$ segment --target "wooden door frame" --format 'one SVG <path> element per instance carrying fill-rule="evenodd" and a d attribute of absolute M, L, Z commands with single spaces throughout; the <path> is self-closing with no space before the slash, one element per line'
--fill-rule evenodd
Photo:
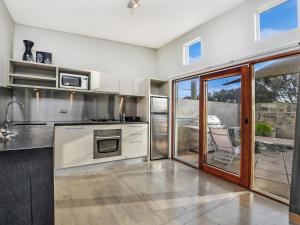
<path fill-rule="evenodd" d="M 251 90 L 250 65 L 243 66 L 214 73 L 206 75 L 200 77 L 200 100 L 199 109 L 200 113 L 199 142 L 200 143 L 199 150 L 200 153 L 199 156 L 200 167 L 205 171 L 228 180 L 233 183 L 238 184 L 244 187 L 249 188 L 251 184 L 252 153 L 251 142 L 251 125 L 252 121 L 251 110 L 252 97 Z M 207 107 L 206 103 L 207 91 L 206 82 L 213 79 L 217 79 L 235 75 L 241 74 L 241 116 L 240 120 L 241 128 L 241 144 L 242 148 L 241 155 L 240 171 L 240 175 L 236 175 L 227 171 L 214 167 L 205 163 L 207 154 L 206 147 L 207 149 Z"/>

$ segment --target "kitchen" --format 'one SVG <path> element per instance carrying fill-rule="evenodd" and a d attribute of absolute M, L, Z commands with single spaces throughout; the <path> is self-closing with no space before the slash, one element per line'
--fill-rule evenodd
<path fill-rule="evenodd" d="M 41 3 L 36 0 L 30 0 L 26 3 L 15 0 L 0 0 L 0 212 L 0 225 L 6 225 L 102 224 L 106 225 L 131 224 L 202 224 L 210 217 L 208 224 L 227 224 L 221 211 L 230 210 L 229 223 L 252 224 L 251 219 L 246 223 L 240 219 L 250 217 L 249 210 L 235 210 L 242 205 L 250 204 L 255 210 L 253 221 L 268 223 L 282 221 L 282 225 L 290 222 L 289 216 L 297 214 L 298 206 L 290 212 L 287 206 L 257 194 L 241 183 L 234 182 L 202 168 L 204 147 L 208 147 L 212 166 L 227 170 L 233 161 L 232 173 L 239 173 L 242 168 L 239 163 L 243 159 L 241 133 L 239 115 L 245 111 L 239 108 L 239 101 L 217 103 L 211 96 L 220 89 L 212 88 L 208 111 L 205 104 L 206 96 L 202 94 L 206 87 L 199 75 L 209 76 L 212 71 L 238 65 L 241 61 L 232 59 L 260 53 L 264 50 L 269 54 L 280 42 L 264 47 L 251 48 L 252 40 L 246 43 L 242 40 L 236 54 L 226 49 L 226 43 L 212 45 L 205 34 L 212 32 L 215 23 L 222 29 L 221 20 L 231 20 L 230 11 L 235 15 L 254 6 L 247 0 L 201 2 L 193 1 L 192 6 L 177 0 L 173 5 L 169 0 L 167 5 L 155 2 L 132 0 L 115 3 L 108 1 L 87 3 L 81 0 L 73 4 L 68 0 Z M 230 148 L 235 150 L 235 156 L 217 161 L 217 148 L 213 129 L 227 129 Z M 187 12 L 198 16 L 188 21 L 181 21 Z M 277 218 L 267 218 L 261 207 L 274 214 Z M 227 80 L 219 85 L 230 89 L 232 80 Z M 298 34 L 296 29 L 296 34 L 286 38 L 283 42 L 293 41 Z M 170 8 L 170 20 L 164 20 L 166 10 Z M 206 19 L 199 16 L 198 10 L 209 15 Z M 198 51 L 206 58 L 196 59 L 201 55 L 194 55 Z M 297 199 L 297 194 L 291 192 L 292 199 Z M 199 28 L 205 35 L 199 38 Z M 298 44 L 287 49 L 298 49 Z M 248 53 L 245 48 L 257 50 Z M 202 211 L 208 205 L 207 214 Z M 220 50 L 220 55 L 211 54 Z M 236 142 L 230 140 L 232 134 Z"/>

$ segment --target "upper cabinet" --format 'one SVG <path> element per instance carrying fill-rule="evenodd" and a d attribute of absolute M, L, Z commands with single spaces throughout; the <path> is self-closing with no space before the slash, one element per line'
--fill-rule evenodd
<path fill-rule="evenodd" d="M 92 72 L 91 77 L 91 90 L 94 91 L 104 92 L 111 93 L 119 93 L 120 89 L 119 84 L 119 78 L 118 76 L 113 74 L 96 72 Z"/>
<path fill-rule="evenodd" d="M 121 75 L 119 79 L 120 81 L 120 95 L 124 95 L 129 96 L 133 95 L 133 83 L 132 78 L 133 80 L 132 76 L 124 75 L 122 77 Z"/>
<path fill-rule="evenodd" d="M 145 78 L 125 76 L 121 76 L 120 79 L 120 95 L 133 96 L 145 97 Z"/>
<path fill-rule="evenodd" d="M 139 96 L 144 97 L 145 95 L 145 89 L 146 85 L 145 81 L 146 82 L 145 78 L 134 78 L 133 81 L 133 95 L 135 96 Z"/>

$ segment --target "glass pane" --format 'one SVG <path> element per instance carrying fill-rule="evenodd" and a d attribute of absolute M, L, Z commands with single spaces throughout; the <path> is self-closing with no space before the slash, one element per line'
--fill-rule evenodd
<path fill-rule="evenodd" d="M 264 39 L 275 35 L 278 33 L 284 32 L 298 27 L 297 3 L 297 0 L 289 0 L 285 2 L 270 9 L 265 11 L 260 14 L 260 35 L 261 39 Z"/>
<path fill-rule="evenodd" d="M 175 152 L 174 156 L 178 159 L 185 162 L 198 167 L 199 163 L 199 78 L 188 80 L 176 82 L 175 109 Z"/>
<path fill-rule="evenodd" d="M 240 136 L 241 126 L 240 128 L 241 108 L 240 100 L 241 92 L 241 75 L 234 76 L 228 77 L 207 81 L 207 125 L 208 129 L 207 140 L 207 156 L 206 163 L 210 165 L 235 174 L 240 174 L 240 154 L 241 150 L 240 145 L 241 141 Z"/>
<path fill-rule="evenodd" d="M 188 46 L 187 45 L 189 55 L 188 56 L 188 64 L 191 64 L 195 62 L 200 60 L 201 56 L 201 42 L 199 41 L 197 42 L 195 42 L 195 43 Z"/>
<path fill-rule="evenodd" d="M 297 101 L 299 80 L 300 64 L 300 56 L 294 56 L 260 63 L 255 65 L 255 153 L 254 176 L 254 187 L 286 199 L 289 199 L 291 173 L 294 145 L 295 128 Z"/>

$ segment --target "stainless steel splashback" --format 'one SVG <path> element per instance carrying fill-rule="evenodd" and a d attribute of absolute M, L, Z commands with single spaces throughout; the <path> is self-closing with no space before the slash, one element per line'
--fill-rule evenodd
<path fill-rule="evenodd" d="M 13 93 L 11 89 L 7 88 L 0 87 L 0 121 L 4 121 L 5 119 L 5 109 L 8 102 L 12 100 L 12 93 Z M 10 119 L 12 119 L 11 117 Z"/>
<path fill-rule="evenodd" d="M 13 89 L 13 97 L 24 103 L 25 107 L 25 111 L 23 114 L 18 108 L 14 107 L 13 120 L 18 121 L 73 121 L 86 120 L 92 118 L 111 118 L 118 119 L 121 112 L 122 114 L 124 107 L 120 104 L 130 104 L 131 114 L 136 114 L 136 109 L 137 107 L 135 98 L 129 101 L 121 101 L 121 97 L 117 95 L 99 94 L 86 94 L 75 92 L 76 93 L 60 91 L 62 92 L 47 90 L 41 90 L 37 91 L 29 89 Z"/>

